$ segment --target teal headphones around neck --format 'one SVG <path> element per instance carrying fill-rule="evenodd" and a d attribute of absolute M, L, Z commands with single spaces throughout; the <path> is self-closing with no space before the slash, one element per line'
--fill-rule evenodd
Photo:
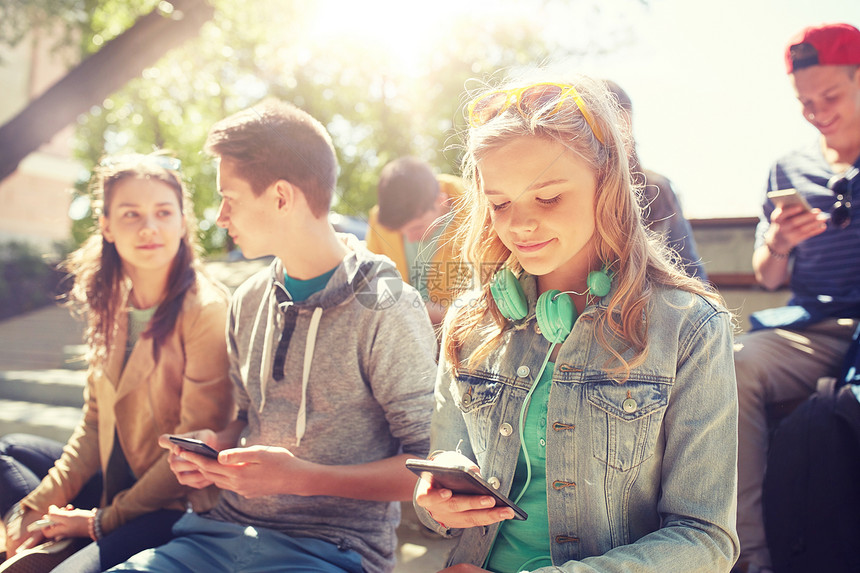
<path fill-rule="evenodd" d="M 535 312 L 538 325 L 544 337 L 552 343 L 559 343 L 564 341 L 570 333 L 578 316 L 572 300 L 569 295 L 554 288 L 541 294 L 537 299 Z M 528 315 L 528 301 L 519 281 L 509 268 L 501 268 L 494 276 L 490 284 L 491 294 L 501 314 L 509 320 L 521 320 Z M 589 294 L 596 297 L 603 297 L 609 293 L 611 285 L 611 277 L 605 266 L 600 271 L 592 271 L 588 274 L 586 282 Z"/>

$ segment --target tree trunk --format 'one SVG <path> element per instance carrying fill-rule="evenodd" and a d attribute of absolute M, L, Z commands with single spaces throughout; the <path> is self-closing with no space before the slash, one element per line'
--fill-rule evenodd
<path fill-rule="evenodd" d="M 145 68 L 153 65 L 167 52 L 197 34 L 201 26 L 213 17 L 214 9 L 206 0 L 170 0 L 175 10 L 169 15 L 156 9 L 137 20 L 133 26 L 103 46 L 100 50 L 83 61 L 6 123 L 0 127 L 0 182 L 14 172 L 21 161 L 67 125 L 75 121 L 78 115 L 97 105 L 132 79 L 140 75 Z"/>

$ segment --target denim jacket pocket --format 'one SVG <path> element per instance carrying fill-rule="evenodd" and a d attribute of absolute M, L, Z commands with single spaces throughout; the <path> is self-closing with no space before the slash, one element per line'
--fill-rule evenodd
<path fill-rule="evenodd" d="M 649 382 L 630 379 L 622 384 L 608 380 L 587 384 L 586 392 L 591 414 L 592 452 L 594 457 L 616 470 L 627 471 L 639 465 L 654 455 L 661 424 L 668 403 L 671 386 L 668 382 Z"/>
<path fill-rule="evenodd" d="M 498 401 L 504 385 L 501 381 L 472 373 L 467 374 L 463 373 L 455 375 L 452 379 L 450 390 L 455 404 L 463 414 L 470 438 L 472 450 L 477 455 L 487 450 L 489 441 L 494 435 L 492 429 L 498 424 L 493 421 L 499 414 L 497 410 L 491 407 Z"/>

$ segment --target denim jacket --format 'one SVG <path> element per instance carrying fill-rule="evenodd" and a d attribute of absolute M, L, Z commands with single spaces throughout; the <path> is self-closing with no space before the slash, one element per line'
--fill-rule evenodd
<path fill-rule="evenodd" d="M 594 336 L 595 317 L 605 310 L 605 300 L 585 310 L 558 351 L 549 400 L 546 427 L 547 493 L 551 554 L 554 565 L 566 572 L 597 571 L 728 572 L 739 554 L 736 523 L 737 404 L 730 316 L 725 309 L 685 291 L 655 287 L 649 308 L 648 353 L 645 362 L 631 371 L 625 383 L 618 383 L 603 369 L 611 357 Z M 510 493 L 520 446 L 518 423 L 521 406 L 551 345 L 540 333 L 534 318 L 535 279 L 527 278 L 522 282 L 531 301 L 529 317 L 507 328 L 502 344 L 477 366 L 457 370 L 442 361 L 436 383 L 436 409 L 432 423 L 431 450 L 459 450 L 477 463 L 483 476 L 505 494 Z M 449 565 L 461 563 L 483 564 L 498 531 L 498 525 L 447 531 L 416 505 L 421 521 L 444 536 L 461 536 L 449 559 Z M 629 359 L 633 352 L 616 338 L 609 338 L 616 349 Z M 467 357 L 478 341 L 469 340 L 460 356 Z"/>

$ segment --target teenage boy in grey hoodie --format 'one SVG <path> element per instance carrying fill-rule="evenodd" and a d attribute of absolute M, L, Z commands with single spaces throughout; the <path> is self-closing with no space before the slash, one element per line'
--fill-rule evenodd
<path fill-rule="evenodd" d="M 213 483 L 224 490 L 217 506 L 205 515 L 186 514 L 173 529 L 177 538 L 163 546 L 139 554 L 111 571 L 390 571 L 393 567 L 400 502 L 411 499 L 416 478 L 404 465 L 405 458 L 427 456 L 435 370 L 436 339 L 418 292 L 402 282 L 391 262 L 337 236 L 326 220 L 335 185 L 337 165 L 331 141 L 322 124 L 292 105 L 271 101 L 227 118 L 212 127 L 206 149 L 219 158 L 219 190 L 223 197 L 217 221 L 250 258 L 274 254 L 273 265 L 248 279 L 234 294 L 228 325 L 230 367 L 237 394 L 238 418 L 223 432 L 202 431 L 189 434 L 221 451 L 216 461 L 177 449 L 163 435 L 159 443 L 171 450 L 171 466 L 181 483 L 198 489 Z"/>

